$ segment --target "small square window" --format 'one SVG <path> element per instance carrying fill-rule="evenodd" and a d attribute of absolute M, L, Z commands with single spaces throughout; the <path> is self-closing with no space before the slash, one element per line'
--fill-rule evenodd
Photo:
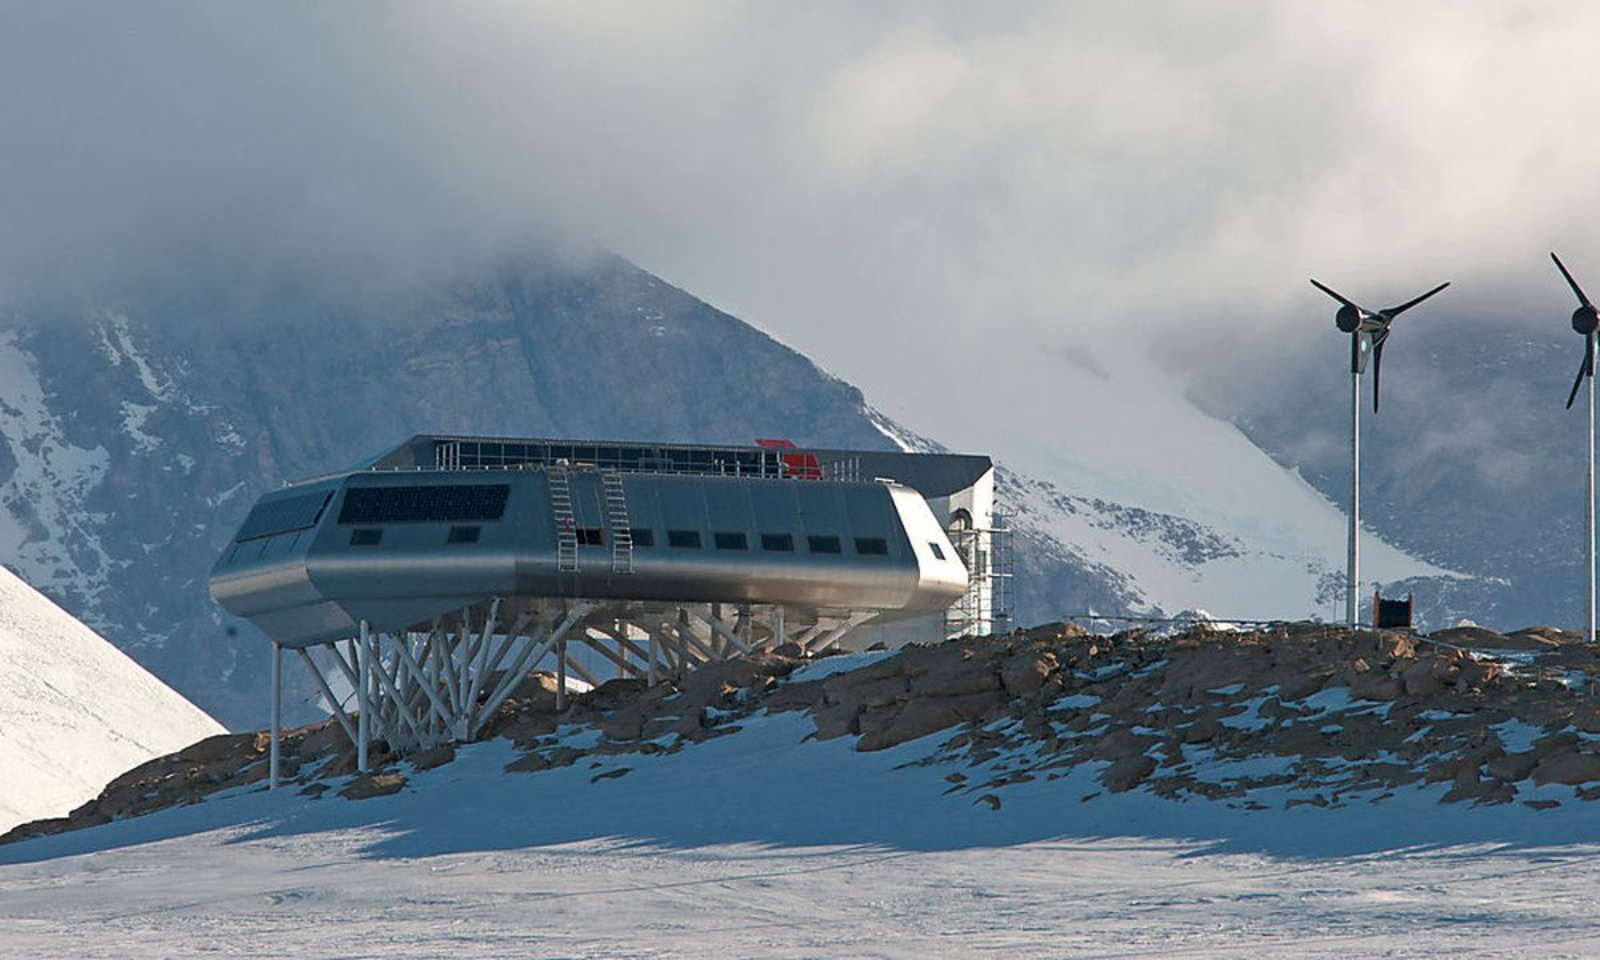
<path fill-rule="evenodd" d="M 383 533 L 382 528 L 356 528 L 351 531 L 349 545 L 356 546 L 371 546 L 378 545 L 381 541 Z"/>
<path fill-rule="evenodd" d="M 655 546 L 654 531 L 650 528 L 630 528 L 629 532 L 633 545 L 637 547 L 645 547 L 647 548 Z"/>
<path fill-rule="evenodd" d="M 667 530 L 668 546 L 675 548 L 686 548 L 697 549 L 701 547 L 701 539 L 698 531 L 686 530 Z"/>
<path fill-rule="evenodd" d="M 807 537 L 809 552 L 816 553 L 838 554 L 842 552 L 841 541 L 838 536 L 824 535 L 813 535 Z"/>
<path fill-rule="evenodd" d="M 855 550 L 858 555 L 885 556 L 889 553 L 886 538 L 871 537 L 858 537 L 854 539 Z"/>
<path fill-rule="evenodd" d="M 576 531 L 576 540 L 579 545 L 592 546 L 603 546 L 603 540 L 602 532 L 600 528 L 578 528 Z"/>
<path fill-rule="evenodd" d="M 448 533 L 447 542 L 451 544 L 470 544 L 479 542 L 481 528 L 477 526 L 452 526 Z"/>
<path fill-rule="evenodd" d="M 939 543 L 935 542 L 929 542 L 929 546 L 935 558 L 941 561 L 946 559 L 945 555 Z"/>
<path fill-rule="evenodd" d="M 748 550 L 748 544 L 747 535 L 742 532 L 715 532 L 714 537 L 714 543 L 717 550 Z"/>
<path fill-rule="evenodd" d="M 794 538 L 792 534 L 782 533 L 763 533 L 761 537 L 762 551 L 781 552 L 792 552 L 794 548 Z"/>

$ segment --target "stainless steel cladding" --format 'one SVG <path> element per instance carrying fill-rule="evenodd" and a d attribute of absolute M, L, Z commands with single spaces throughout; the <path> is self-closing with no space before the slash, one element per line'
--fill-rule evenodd
<path fill-rule="evenodd" d="M 609 471 L 554 468 L 365 470 L 296 485 L 261 498 L 214 569 L 210 583 L 213 595 L 230 612 L 250 619 L 281 644 L 300 647 L 351 634 L 363 619 L 379 630 L 404 628 L 493 595 L 618 600 L 781 604 L 805 609 L 877 610 L 882 618 L 938 613 L 964 594 L 969 572 L 921 493 L 895 483 Z"/>

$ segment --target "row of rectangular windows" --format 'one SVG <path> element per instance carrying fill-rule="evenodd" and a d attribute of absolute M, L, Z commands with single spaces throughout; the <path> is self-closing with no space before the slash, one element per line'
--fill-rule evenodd
<path fill-rule="evenodd" d="M 761 550 L 768 552 L 795 552 L 795 539 L 791 533 L 765 533 L 760 535 Z M 841 537 L 829 535 L 810 535 L 805 538 L 809 552 L 820 554 L 842 554 Z M 689 549 L 702 549 L 701 532 L 693 530 L 667 530 L 667 545 L 672 548 Z M 742 551 L 750 549 L 747 536 L 744 532 L 717 532 L 713 534 L 713 546 L 719 550 Z M 856 555 L 884 556 L 888 554 L 887 539 L 878 537 L 854 537 L 853 542 Z M 382 541 L 383 528 L 358 528 L 352 530 L 349 543 L 353 546 L 376 546 Z M 449 529 L 446 542 L 453 544 L 478 543 L 481 528 L 456 526 Z M 603 546 L 603 534 L 599 528 L 580 528 L 574 532 L 579 545 Z M 631 528 L 630 533 L 634 547 L 655 547 L 654 530 L 647 528 Z"/>
<path fill-rule="evenodd" d="M 765 552 L 794 552 L 796 548 L 794 535 L 787 533 L 764 533 L 759 535 L 760 549 Z M 713 532 L 712 537 L 713 547 L 718 550 L 745 551 L 751 549 L 745 532 Z M 842 538 L 831 535 L 808 535 L 805 539 L 808 552 L 820 554 L 842 554 Z M 695 530 L 666 530 L 668 548 L 689 549 L 701 549 L 703 545 L 700 532 Z M 855 537 L 852 544 L 857 555 L 885 556 L 889 553 L 887 539 L 879 537 Z M 630 534 L 634 546 L 647 548 L 655 546 L 654 530 L 647 528 L 632 528 Z M 586 528 L 579 531 L 579 544 L 602 546 L 602 534 L 598 528 Z"/>

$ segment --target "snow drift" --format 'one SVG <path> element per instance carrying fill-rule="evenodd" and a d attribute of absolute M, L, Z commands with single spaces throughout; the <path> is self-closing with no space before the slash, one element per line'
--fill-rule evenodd
<path fill-rule="evenodd" d="M 222 726 L 4 567 L 0 569 L 0 715 L 0 829 L 40 817 L 61 815 L 96 795 L 106 781 L 136 764 L 171 752 L 200 738 L 222 732 Z"/>

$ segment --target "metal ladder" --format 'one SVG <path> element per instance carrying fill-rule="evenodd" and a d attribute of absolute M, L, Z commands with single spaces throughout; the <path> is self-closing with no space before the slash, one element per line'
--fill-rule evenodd
<path fill-rule="evenodd" d="M 625 492 L 619 472 L 610 470 L 600 472 L 607 518 L 612 540 L 612 572 L 618 574 L 631 574 L 633 570 L 632 562 L 633 542 Z"/>
<path fill-rule="evenodd" d="M 568 471 L 564 468 L 556 467 L 548 470 L 551 505 L 557 534 L 558 556 L 558 572 L 577 572 L 577 542 Z"/>

